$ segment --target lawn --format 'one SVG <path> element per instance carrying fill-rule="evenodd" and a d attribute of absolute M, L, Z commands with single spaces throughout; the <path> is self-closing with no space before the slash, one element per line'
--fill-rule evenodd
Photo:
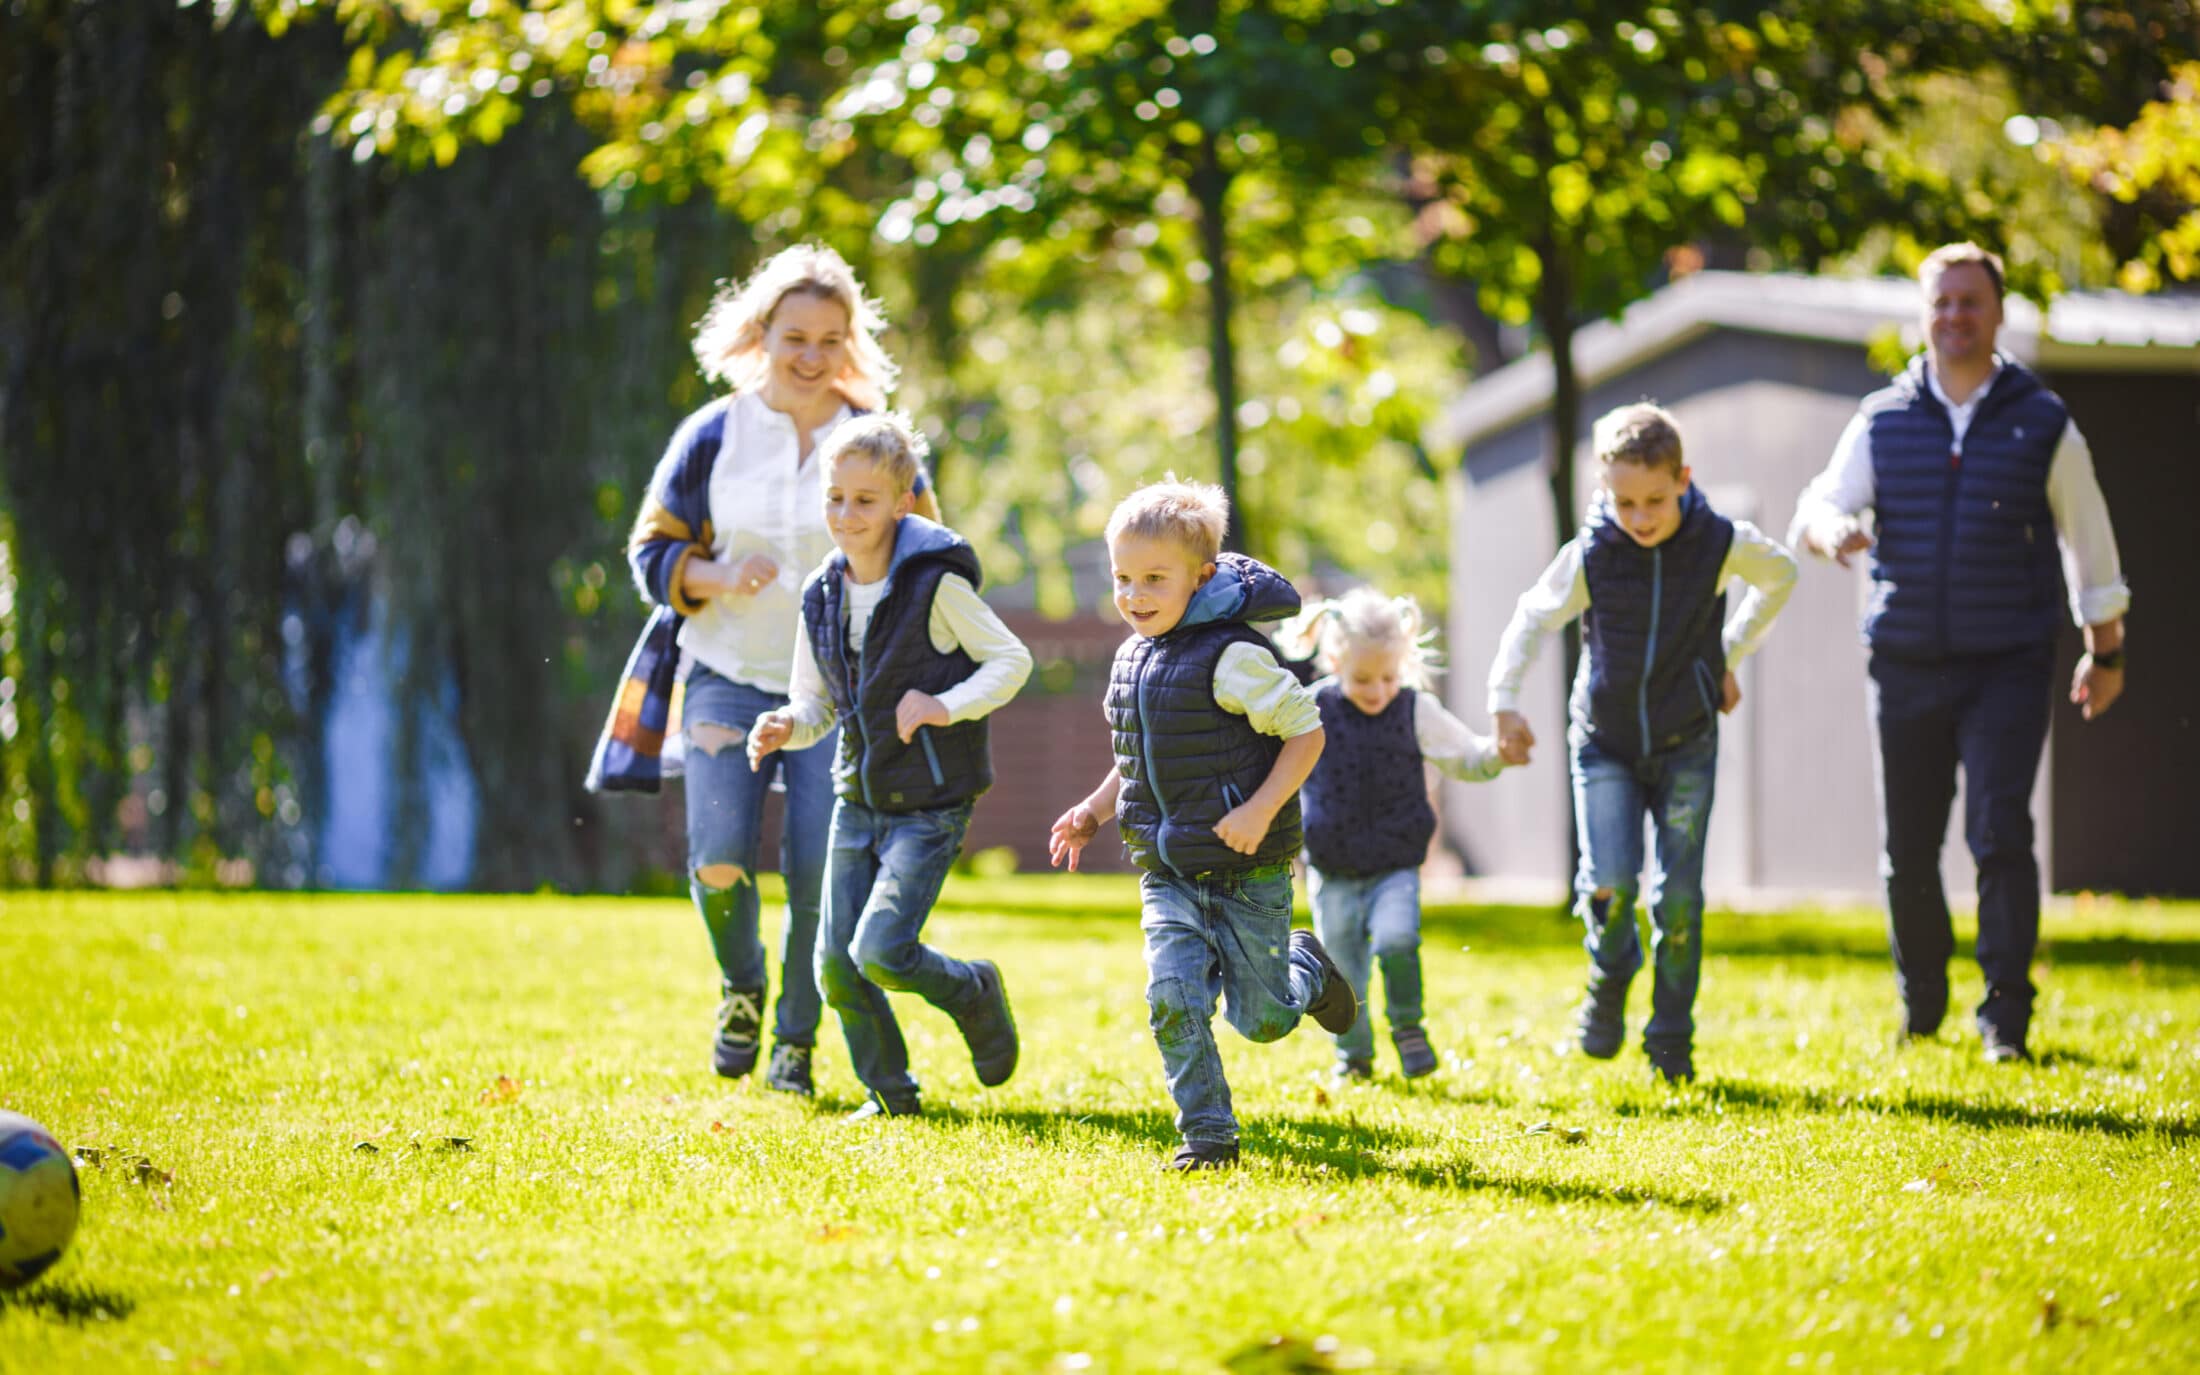
<path fill-rule="evenodd" d="M 1134 889 L 1121 879 L 955 879 L 929 932 L 945 949 L 999 960 L 1024 1029 L 1024 1066 L 1004 1089 L 980 1090 L 946 1018 L 901 1000 L 928 1116 L 847 1126 L 855 1086 L 828 1021 L 815 1105 L 710 1076 L 704 1059 L 715 985 L 699 923 L 676 900 L 1 894 L 0 1102 L 100 1158 L 83 1166 L 84 1220 L 67 1258 L 39 1284 L 0 1299 L 0 1371 L 257 1370 L 891 1370 L 2190 1369 L 2199 1360 L 2200 908 L 2102 902 L 2050 914 L 2033 1066 L 1986 1065 L 1964 1017 L 1932 1044 L 1894 1050 L 1891 977 L 1874 913 L 1712 914 L 1694 1088 L 1654 1087 L 1638 1051 L 1605 1065 L 1564 1052 L 1582 959 L 1572 931 L 1545 911 L 1434 909 L 1424 945 L 1440 1074 L 1407 1087 L 1387 1049 L 1375 1084 L 1333 1085 L 1329 1039 L 1310 1025 L 1271 1047 L 1220 1034 L 1245 1131 L 1245 1166 L 1227 1177 L 1163 1174 L 1173 1135 L 1143 1003 Z M 1978 975 L 1958 965 L 1958 1006 L 1977 1000 Z"/>

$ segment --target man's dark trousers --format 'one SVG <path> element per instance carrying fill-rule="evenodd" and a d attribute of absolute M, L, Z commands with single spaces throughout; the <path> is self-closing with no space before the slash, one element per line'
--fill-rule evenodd
<path fill-rule="evenodd" d="M 1977 955 L 1988 991 L 1976 1014 L 1983 1035 L 2023 1047 L 2035 993 L 2027 975 L 2038 937 L 2040 884 L 2029 801 L 2048 727 L 2051 702 L 2052 647 L 1917 661 L 1875 652 L 1870 659 L 1871 705 L 1879 745 L 1877 781 L 1881 791 L 1882 859 L 1893 956 L 1911 1033 L 1929 1034 L 1941 1024 L 1948 1002 L 1947 964 L 1953 952 L 1953 935 L 1940 873 L 1940 857 L 1960 763 L 1966 787 L 1965 833 L 1978 870 L 1979 901 Z"/>

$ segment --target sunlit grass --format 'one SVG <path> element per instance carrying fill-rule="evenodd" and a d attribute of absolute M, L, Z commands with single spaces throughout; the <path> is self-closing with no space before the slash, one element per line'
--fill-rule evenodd
<path fill-rule="evenodd" d="M 73 1145 L 120 1149 L 84 1172 L 84 1222 L 67 1260 L 42 1283 L 0 1301 L 0 1369 L 660 1370 L 1542 1368 L 2184 1369 L 2200 1355 L 2200 1232 L 2193 1160 L 2200 1119 L 2200 909 L 2103 903 L 2050 918 L 2033 1067 L 1989 1067 L 1954 1017 L 1938 1044 L 1894 1051 L 1891 980 L 1874 913 L 1713 915 L 1693 1090 L 1653 1088 L 1638 1051 L 1607 1066 L 1561 1053 L 1582 960 L 1573 930 L 1543 911 L 1435 911 L 1426 942 L 1432 1034 L 1447 1063 L 1432 1081 L 1402 1085 L 1386 1043 L 1376 1085 L 1332 1086 L 1328 1039 L 1309 1026 L 1275 1047 L 1220 1034 L 1247 1137 L 1245 1167 L 1227 1178 L 1163 1175 L 1173 1137 L 1143 1002 L 1133 888 L 1122 879 L 955 880 L 930 933 L 945 948 L 999 960 L 1025 1032 L 1024 1066 L 1006 1088 L 982 1092 L 945 1017 L 901 1001 L 930 1116 L 854 1128 L 837 1122 L 856 1094 L 829 1022 L 815 1107 L 709 1076 L 704 1059 L 715 984 L 698 923 L 675 901 L 4 895 L 0 1105 L 35 1116 Z M 1957 966 L 1957 1004 L 1977 999 L 1976 969 Z"/>

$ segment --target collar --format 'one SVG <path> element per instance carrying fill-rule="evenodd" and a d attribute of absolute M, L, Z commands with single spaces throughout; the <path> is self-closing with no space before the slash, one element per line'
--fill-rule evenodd
<path fill-rule="evenodd" d="M 2004 370 L 2004 357 L 1997 350 L 1992 356 L 1990 370 L 1986 378 L 1966 402 L 1959 404 L 1950 399 L 1942 387 L 1928 356 L 1923 366 L 1927 387 L 1932 398 L 1946 408 L 1952 411 L 1973 406 L 1992 390 Z"/>

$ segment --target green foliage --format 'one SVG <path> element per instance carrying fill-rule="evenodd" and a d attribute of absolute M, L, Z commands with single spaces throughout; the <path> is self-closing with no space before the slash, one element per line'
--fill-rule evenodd
<path fill-rule="evenodd" d="M 2126 127 L 2102 127 L 2046 147 L 2052 158 L 2078 182 L 2099 194 L 2125 224 L 2118 283 L 2129 291 L 2156 291 L 2169 282 L 2200 280 L 2200 62 L 2187 62 L 2162 84 L 2161 98 L 2142 107 Z"/>

